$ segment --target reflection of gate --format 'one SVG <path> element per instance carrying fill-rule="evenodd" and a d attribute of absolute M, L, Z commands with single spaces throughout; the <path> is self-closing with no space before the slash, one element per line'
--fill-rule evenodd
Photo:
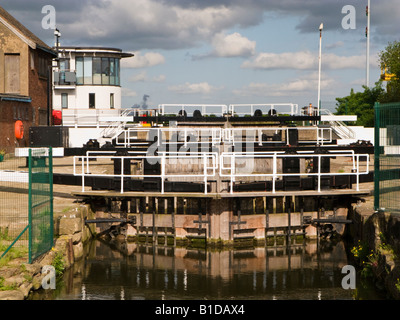
<path fill-rule="evenodd" d="M 29 237 L 29 263 L 30 263 L 44 253 L 50 250 L 53 245 L 53 175 L 52 148 L 29 149 L 29 153 Z"/>

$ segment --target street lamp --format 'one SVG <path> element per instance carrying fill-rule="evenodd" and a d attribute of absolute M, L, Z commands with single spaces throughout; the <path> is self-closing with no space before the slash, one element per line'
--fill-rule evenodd
<path fill-rule="evenodd" d="M 318 89 L 318 102 L 317 100 L 318 106 L 318 111 L 317 115 L 319 116 L 320 114 L 321 100 L 320 96 L 321 86 L 321 64 L 322 56 L 321 58 L 322 50 L 322 37 L 323 23 L 321 23 L 319 29 L 320 33 L 319 52 L 319 70 Z"/>
<path fill-rule="evenodd" d="M 370 12 L 371 12 L 370 8 L 371 8 L 370 4 L 370 0 L 368 0 L 368 4 L 366 9 L 367 21 L 367 27 L 366 32 L 367 42 L 366 65 L 366 86 L 369 87 L 370 77 L 370 69 L 369 71 L 370 65 L 369 67 L 370 61 Z"/>

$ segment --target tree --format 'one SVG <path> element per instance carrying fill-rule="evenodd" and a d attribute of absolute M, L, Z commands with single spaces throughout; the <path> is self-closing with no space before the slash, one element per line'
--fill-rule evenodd
<path fill-rule="evenodd" d="M 380 63 L 381 69 L 386 71 L 388 73 L 394 75 L 388 82 L 387 87 L 387 91 L 381 98 L 380 102 L 400 102 L 400 42 L 396 41 L 392 43 L 389 43 L 385 50 L 379 53 Z"/>
<path fill-rule="evenodd" d="M 367 86 L 363 86 L 365 92 L 354 92 L 354 89 L 351 88 L 350 95 L 342 98 L 336 98 L 337 102 L 336 115 L 357 115 L 358 119 L 356 123 L 357 126 L 374 127 L 374 108 L 375 102 L 379 101 L 384 93 L 381 82 L 377 82 L 374 88 L 368 88 Z"/>

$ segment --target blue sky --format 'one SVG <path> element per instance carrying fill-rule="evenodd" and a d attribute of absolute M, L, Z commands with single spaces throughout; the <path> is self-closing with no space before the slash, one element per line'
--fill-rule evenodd
<path fill-rule="evenodd" d="M 321 99 L 323 108 L 335 109 L 335 98 L 349 95 L 351 87 L 360 92 L 366 78 L 366 46 L 365 29 L 367 22 L 365 11 L 367 0 L 170 0 L 73 0 L 69 1 L 53 0 L 3 0 L 1 5 L 49 45 L 54 43 L 53 31 L 42 29 L 41 22 L 44 16 L 41 11 L 44 5 L 53 5 L 56 10 L 56 23 L 62 34 L 61 45 L 83 45 L 113 47 L 136 53 L 134 57 L 122 63 L 123 107 L 141 103 L 144 94 L 149 96 L 147 103 L 151 108 L 163 103 L 198 103 L 211 104 L 258 103 L 297 103 L 301 107 L 311 102 L 317 104 L 319 25 L 323 22 Z M 400 40 L 400 23 L 394 23 L 400 15 L 400 9 L 396 0 L 371 0 L 371 26 L 370 85 L 379 79 L 378 52 L 385 49 L 388 43 Z M 346 4 L 355 7 L 356 29 L 343 30 L 342 20 L 347 15 L 342 13 L 342 9 Z"/>

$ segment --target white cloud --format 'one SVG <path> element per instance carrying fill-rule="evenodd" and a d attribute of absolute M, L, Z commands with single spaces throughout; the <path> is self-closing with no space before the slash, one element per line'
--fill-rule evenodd
<path fill-rule="evenodd" d="M 191 83 L 187 82 L 184 84 L 174 86 L 170 86 L 169 85 L 168 90 L 178 93 L 183 94 L 209 94 L 215 91 L 222 89 L 223 88 L 212 87 L 209 83 L 205 82 L 197 83 Z"/>
<path fill-rule="evenodd" d="M 142 49 L 152 49 L 156 48 L 171 49 L 189 48 L 211 40 L 217 33 L 238 26 L 244 27 L 258 24 L 263 19 L 263 13 L 255 7 L 251 6 L 243 10 L 243 5 L 236 5 L 228 6 L 224 4 L 217 4 L 203 7 L 193 6 L 181 6 L 171 1 L 147 0 L 123 1 L 119 0 L 95 1 L 83 0 L 85 4 L 79 12 L 73 17 L 73 21 L 68 26 L 69 38 L 83 39 L 84 43 L 101 42 L 119 46 L 130 46 Z M 131 41 L 130 45 L 127 41 Z"/>
<path fill-rule="evenodd" d="M 227 35 L 220 33 L 214 36 L 212 43 L 214 47 L 214 55 L 220 57 L 228 57 L 247 56 L 251 56 L 255 54 L 256 41 L 251 41 L 247 38 L 236 32 L 235 33 Z"/>
<path fill-rule="evenodd" d="M 315 68 L 316 63 L 318 59 L 309 51 L 304 51 L 300 52 L 296 52 L 274 53 L 259 53 L 254 59 L 246 61 L 242 64 L 242 68 L 265 69 L 311 69 Z"/>
<path fill-rule="evenodd" d="M 312 70 L 318 68 L 318 53 L 313 53 L 309 51 L 301 51 L 299 52 L 271 53 L 259 53 L 254 59 L 245 61 L 242 65 L 243 68 L 262 69 L 284 69 L 307 70 Z M 365 56 L 361 55 L 355 56 L 340 56 L 330 53 L 322 54 L 322 67 L 325 69 L 360 69 L 365 68 Z"/>
<path fill-rule="evenodd" d="M 233 93 L 238 96 L 249 97 L 255 96 L 262 97 L 275 97 L 294 96 L 298 96 L 303 95 L 308 93 L 311 94 L 317 93 L 318 81 L 317 73 L 313 73 L 304 76 L 304 77 L 283 83 L 259 83 L 253 82 L 245 86 L 240 89 L 234 90 Z M 328 78 L 324 75 L 321 80 L 321 90 L 328 90 L 333 87 L 334 87 L 336 83 L 334 79 Z"/>
<path fill-rule="evenodd" d="M 163 82 L 166 80 L 166 76 L 162 74 L 157 76 L 156 76 L 152 78 L 153 83 L 154 82 L 160 82 L 158 83 Z"/>
<path fill-rule="evenodd" d="M 165 63 L 165 59 L 164 56 L 159 53 L 155 52 L 148 52 L 143 55 L 142 56 L 140 52 L 133 52 L 134 56 L 134 57 L 123 59 L 121 63 L 121 66 L 125 68 L 141 68 L 152 67 L 161 64 Z"/>
<path fill-rule="evenodd" d="M 166 78 L 166 76 L 162 74 L 157 76 L 151 77 L 149 77 L 146 71 L 142 71 L 141 73 L 135 74 L 129 78 L 129 81 L 132 82 L 164 82 Z"/>
<path fill-rule="evenodd" d="M 137 95 L 138 94 L 134 91 L 130 89 L 123 87 L 122 90 L 122 96 L 127 97 L 136 97 Z"/>

